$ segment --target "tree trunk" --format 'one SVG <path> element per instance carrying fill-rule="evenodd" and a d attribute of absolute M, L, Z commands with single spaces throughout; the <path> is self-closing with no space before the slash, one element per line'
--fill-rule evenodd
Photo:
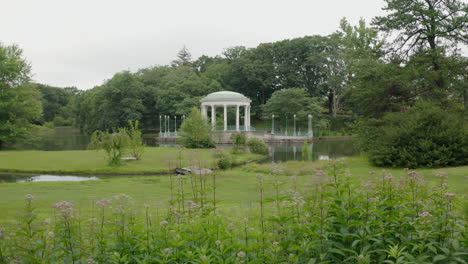
<path fill-rule="evenodd" d="M 464 107 L 465 115 L 468 115 L 468 89 L 465 89 L 464 92 Z M 0 148 L 1 150 L 1 146 L 0 144 Z"/>
<path fill-rule="evenodd" d="M 335 92 L 334 94 L 333 105 L 332 112 L 332 116 L 335 117 L 337 116 L 337 112 L 339 107 L 339 98 L 337 94 Z"/>

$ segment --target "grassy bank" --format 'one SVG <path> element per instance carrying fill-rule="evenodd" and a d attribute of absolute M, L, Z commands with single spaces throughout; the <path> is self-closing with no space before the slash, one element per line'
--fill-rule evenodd
<path fill-rule="evenodd" d="M 166 204 L 171 198 L 171 186 L 172 184 L 174 197 L 179 179 L 175 176 L 136 176 L 111 178 L 103 175 L 99 181 L 72 182 L 6 183 L 0 183 L 0 212 L 0 223 L 12 221 L 20 212 L 24 204 L 23 198 L 27 194 L 35 195 L 38 209 L 41 214 L 53 212 L 51 205 L 62 200 L 73 202 L 86 214 L 93 208 L 95 199 L 110 198 L 118 194 L 124 193 L 132 197 L 136 204 Z M 277 179 L 283 182 L 283 189 L 292 188 L 295 181 L 300 189 L 314 187 L 314 170 L 323 169 L 330 165 L 326 161 L 310 162 L 302 162 L 293 161 L 280 164 L 274 168 L 269 164 L 251 164 L 235 169 L 216 172 L 216 182 L 217 198 L 219 206 L 226 208 L 234 206 L 249 206 L 258 199 L 257 182 L 256 175 L 260 173 L 266 175 L 273 173 L 278 173 Z M 418 170 L 425 179 L 429 181 L 429 186 L 438 184 L 441 179 L 435 175 L 441 172 L 446 172 L 450 191 L 463 195 L 467 192 L 468 166 L 451 168 Z M 366 181 L 378 181 L 381 177 L 381 170 L 368 164 L 365 158 L 361 157 L 344 159 L 344 170 L 356 178 Z M 274 189 L 272 185 L 272 176 L 267 176 L 265 192 L 265 199 L 271 198 L 274 194 Z M 190 176 L 185 176 L 184 181 L 187 194 L 186 199 L 192 200 Z M 406 173 L 400 169 L 389 170 L 396 179 L 404 178 Z M 207 177 L 207 184 L 211 185 L 212 177 Z M 374 174 L 368 173 L 373 171 L 377 172 Z"/>
<path fill-rule="evenodd" d="M 207 167 L 214 167 L 215 160 L 214 155 L 215 150 L 195 150 L 170 148 L 146 147 L 142 159 L 137 161 L 131 161 L 125 162 L 123 166 L 117 167 L 108 166 L 104 152 L 88 150 L 70 151 L 0 151 L 0 171 L 33 172 L 62 173 L 86 173 L 90 174 L 103 173 L 125 174 L 136 173 L 159 173 L 166 172 L 180 166 L 187 166 L 193 162 L 203 161 L 203 165 Z M 252 154 L 235 155 L 235 163 L 239 164 L 253 159 L 257 159 L 261 156 Z"/>
<path fill-rule="evenodd" d="M 316 161 L 312 162 L 294 161 L 289 161 L 287 162 L 277 164 L 276 168 L 264 163 L 260 164 L 256 163 L 249 164 L 243 167 L 242 170 L 248 172 L 269 174 L 279 169 L 283 174 L 291 176 L 295 175 L 304 176 L 309 175 L 314 171 L 318 169 L 322 169 L 327 166 L 328 161 Z M 432 169 L 424 168 L 416 169 L 416 171 L 423 175 L 425 179 L 430 182 L 436 182 L 441 179 L 436 175 L 447 174 L 448 180 L 451 190 L 461 193 L 468 193 L 468 166 L 461 166 L 459 167 L 452 167 Z M 394 176 L 398 178 L 404 177 L 406 174 L 405 170 L 398 168 L 386 168 L 376 167 L 370 164 L 368 160 L 365 156 L 357 156 L 343 159 L 345 170 L 354 177 L 368 180 L 372 179 L 381 174 L 384 170 L 389 172 Z"/>
<path fill-rule="evenodd" d="M 460 209 L 466 199 L 463 194 L 452 192 L 465 183 L 467 167 L 446 168 L 442 174 L 440 170 L 424 170 L 423 174 L 400 170 L 351 175 L 350 172 L 374 171 L 362 158 L 352 158 L 338 162 L 290 162 L 275 166 L 271 165 L 247 166 L 210 175 L 125 177 L 91 182 L 0 184 L 0 227 L 5 239 L 0 242 L 0 262 L 9 263 L 14 260 L 20 263 L 257 263 L 347 263 L 358 264 L 381 263 L 409 263 L 462 263 L 466 250 L 464 234 L 466 223 Z M 309 173 L 301 172 L 296 178 L 288 174 L 307 169 Z M 432 174 L 440 174 L 437 179 L 429 180 Z M 456 185 L 448 188 L 447 181 Z"/>

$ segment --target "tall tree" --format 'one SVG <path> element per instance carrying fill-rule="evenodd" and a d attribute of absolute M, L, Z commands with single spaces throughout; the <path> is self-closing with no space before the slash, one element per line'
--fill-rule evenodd
<path fill-rule="evenodd" d="M 192 57 L 191 54 L 188 49 L 184 45 L 182 49 L 178 52 L 176 60 L 172 61 L 171 65 L 174 67 L 182 66 L 186 66 L 190 65 L 192 61 Z"/>
<path fill-rule="evenodd" d="M 275 91 L 271 97 L 263 107 L 264 118 L 270 118 L 273 114 L 278 117 L 283 118 L 292 118 L 294 114 L 300 119 L 306 119 L 309 114 L 313 114 L 314 115 L 320 112 L 321 109 L 320 104 L 317 99 L 310 96 L 306 89 L 300 88 L 289 88 Z"/>
<path fill-rule="evenodd" d="M 398 34 L 396 41 L 397 46 L 394 48 L 398 51 L 413 52 L 420 48 L 425 47 L 435 50 L 440 46 L 460 42 L 468 44 L 468 4 L 466 1 L 452 0 L 385 0 L 386 6 L 382 9 L 390 13 L 385 16 L 379 16 L 374 18 L 373 23 L 381 30 L 388 32 L 397 32 Z"/>
<path fill-rule="evenodd" d="M 458 43 L 468 44 L 468 4 L 466 1 L 454 0 L 385 0 L 386 6 L 382 9 L 389 13 L 385 16 L 381 16 L 374 18 L 373 22 L 380 30 L 391 33 L 397 33 L 396 44 L 393 50 L 405 56 L 418 53 L 420 54 L 425 52 L 429 55 L 431 68 L 427 69 L 435 76 L 431 89 L 433 92 L 426 94 L 430 96 L 428 99 L 443 101 L 447 100 L 450 96 L 450 84 L 446 74 L 447 70 L 444 64 L 446 50 L 451 50 L 456 51 Z"/>
<path fill-rule="evenodd" d="M 13 143 L 28 136 L 33 123 L 37 121 L 41 116 L 42 110 L 39 93 L 35 87 L 29 83 L 30 67 L 26 60 L 22 58 L 22 50 L 16 46 L 5 46 L 0 43 L 0 150 L 5 143 Z"/>

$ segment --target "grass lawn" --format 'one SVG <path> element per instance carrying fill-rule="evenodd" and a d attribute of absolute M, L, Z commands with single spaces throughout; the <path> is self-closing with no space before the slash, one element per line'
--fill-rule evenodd
<path fill-rule="evenodd" d="M 72 151 L 0 151 L 0 171 L 28 171 L 65 173 L 69 172 L 94 173 L 152 173 L 164 172 L 179 165 L 178 156 L 179 149 L 175 148 L 146 147 L 142 159 L 137 161 L 130 161 L 119 167 L 112 167 L 107 165 L 106 158 L 103 151 L 84 150 Z M 205 166 L 214 167 L 214 150 L 194 150 L 182 149 L 182 166 L 188 166 L 192 160 L 204 160 Z M 258 155 L 250 154 L 236 155 L 236 163 L 240 163 L 261 157 Z"/>
<path fill-rule="evenodd" d="M 81 209 L 83 214 L 91 214 L 95 199 L 108 198 L 123 193 L 132 197 L 136 205 L 141 207 L 145 204 L 163 204 L 169 202 L 170 194 L 171 176 L 134 176 L 113 178 L 103 175 L 99 181 L 71 182 L 6 183 L 0 183 L 0 226 L 10 223 L 19 215 L 24 205 L 24 196 L 29 193 L 35 196 L 39 213 L 51 215 L 53 204 L 62 200 L 71 202 Z M 258 200 L 258 195 L 256 173 L 262 173 L 267 174 L 271 169 L 271 164 L 249 164 L 239 168 L 217 172 L 217 200 L 220 207 L 229 208 L 233 206 L 240 206 L 247 207 Z M 315 169 L 325 167 L 327 162 L 286 162 L 278 165 L 285 175 L 279 177 L 284 184 L 281 189 L 292 189 L 292 175 L 298 175 L 297 182 L 299 187 L 314 184 L 311 175 Z M 451 191 L 463 196 L 467 192 L 468 184 L 468 166 L 441 169 L 424 169 L 418 170 L 423 176 L 434 184 L 438 179 L 434 174 L 439 171 L 447 172 Z M 361 157 L 346 158 L 344 163 L 347 170 L 355 177 L 362 178 L 367 181 L 378 176 L 380 168 L 375 168 L 369 165 L 365 158 Z M 266 177 L 266 198 L 273 196 L 272 177 Z M 185 186 L 186 193 L 186 200 L 191 200 L 189 176 L 186 176 Z M 404 176 L 404 171 L 400 169 L 389 169 L 396 178 Z M 370 176 L 369 171 L 377 171 L 376 175 Z M 177 185 L 176 177 L 172 176 L 173 184 Z M 208 184 L 211 184 L 212 177 L 208 177 Z"/>

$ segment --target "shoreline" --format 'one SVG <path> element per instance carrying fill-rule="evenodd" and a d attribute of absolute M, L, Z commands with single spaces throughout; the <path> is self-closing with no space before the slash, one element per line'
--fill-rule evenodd
<path fill-rule="evenodd" d="M 176 174 L 176 168 L 172 170 L 168 171 L 145 171 L 137 172 L 139 171 L 119 172 L 104 172 L 82 171 L 77 171 L 49 170 L 31 170 L 9 169 L 0 169 L 0 174 L 12 173 L 13 174 L 44 174 L 58 176 L 161 176 L 172 175 Z M 260 157 L 262 158 L 253 159 L 237 163 L 232 165 L 232 168 L 238 167 L 247 164 L 259 161 L 264 159 L 268 157 Z M 210 168 L 214 172 L 220 169 Z"/>

